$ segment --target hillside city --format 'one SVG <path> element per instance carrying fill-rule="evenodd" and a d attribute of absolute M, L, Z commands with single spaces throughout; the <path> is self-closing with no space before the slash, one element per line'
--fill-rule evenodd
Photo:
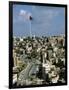
<path fill-rule="evenodd" d="M 13 85 L 19 86 L 28 85 L 40 85 L 44 84 L 48 85 L 54 83 L 65 83 L 65 35 L 60 35 L 58 36 L 52 36 L 44 37 L 46 36 L 38 37 L 35 36 L 31 37 L 13 37 Z"/>

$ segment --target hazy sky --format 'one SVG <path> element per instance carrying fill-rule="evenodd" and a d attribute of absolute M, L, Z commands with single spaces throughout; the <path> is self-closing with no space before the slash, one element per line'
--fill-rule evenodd
<path fill-rule="evenodd" d="M 46 6 L 36 6 L 22 5 L 13 5 L 13 35 L 18 36 L 29 36 L 30 34 L 30 21 L 27 17 L 29 16 L 27 15 L 31 15 L 33 19 L 32 21 L 31 19 L 31 25 L 32 35 L 40 36 L 44 35 L 43 36 L 55 35 L 64 34 L 65 32 L 65 9 L 61 7 L 52 7 L 48 6 L 50 7 Z"/>

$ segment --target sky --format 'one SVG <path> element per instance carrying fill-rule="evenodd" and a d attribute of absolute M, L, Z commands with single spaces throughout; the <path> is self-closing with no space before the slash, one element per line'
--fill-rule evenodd
<path fill-rule="evenodd" d="M 13 36 L 21 37 L 26 36 L 30 36 L 30 29 L 32 34 L 32 35 L 39 36 L 50 36 L 64 34 L 65 32 L 65 8 L 61 7 L 57 7 L 43 6 L 26 5 L 25 5 L 13 5 Z M 33 19 L 31 20 L 30 21 L 29 16 L 32 16 Z"/>

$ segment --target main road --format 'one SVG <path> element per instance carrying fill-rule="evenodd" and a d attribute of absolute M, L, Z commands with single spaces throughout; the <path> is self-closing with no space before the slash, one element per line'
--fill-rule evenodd
<path fill-rule="evenodd" d="M 31 62 L 30 64 L 29 62 L 26 68 L 27 69 L 22 70 L 19 75 L 19 78 L 18 79 L 22 81 L 22 80 L 26 80 L 27 79 L 29 75 L 29 71 L 30 71 L 34 64 L 34 63 Z"/>
<path fill-rule="evenodd" d="M 35 72 L 37 67 L 36 66 L 37 62 L 35 61 L 34 63 L 34 59 L 32 62 L 28 63 L 27 67 L 23 70 L 20 72 L 19 77 L 18 79 L 19 83 L 23 82 L 23 81 L 28 79 L 32 72 L 33 74 L 34 70 Z"/>

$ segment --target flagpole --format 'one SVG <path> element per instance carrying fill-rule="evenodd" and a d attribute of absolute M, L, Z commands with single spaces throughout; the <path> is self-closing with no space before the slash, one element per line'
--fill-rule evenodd
<path fill-rule="evenodd" d="M 29 21 L 30 24 L 30 36 L 32 39 L 32 30 L 31 26 L 32 16 L 30 14 L 29 19 L 30 23 Z"/>
<path fill-rule="evenodd" d="M 31 20 L 29 20 L 30 22 L 30 37 L 32 37 L 31 26 Z"/>

